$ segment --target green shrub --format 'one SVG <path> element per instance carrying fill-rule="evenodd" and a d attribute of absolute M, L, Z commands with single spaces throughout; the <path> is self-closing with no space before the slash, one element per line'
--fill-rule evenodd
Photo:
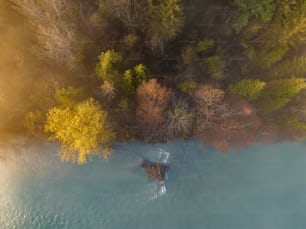
<path fill-rule="evenodd" d="M 205 62 L 207 66 L 208 70 L 208 71 L 214 79 L 218 80 L 222 79 L 224 72 L 225 63 L 223 59 L 219 55 L 216 55 L 209 57 L 205 59 Z"/>
<path fill-rule="evenodd" d="M 196 88 L 197 87 L 197 83 L 193 81 L 189 81 L 187 82 L 183 82 L 178 84 L 177 86 L 183 93 L 187 93 L 191 90 Z"/>
<path fill-rule="evenodd" d="M 121 54 L 112 50 L 107 50 L 106 52 L 102 52 L 100 56 L 99 57 L 99 61 L 97 65 L 96 66 L 96 74 L 99 79 L 106 81 L 113 81 L 114 79 L 118 74 L 123 61 Z"/>
<path fill-rule="evenodd" d="M 214 41 L 213 39 L 205 39 L 203 40 L 198 42 L 197 47 L 197 51 L 199 52 L 203 52 L 213 47 L 214 47 L 215 42 Z"/>

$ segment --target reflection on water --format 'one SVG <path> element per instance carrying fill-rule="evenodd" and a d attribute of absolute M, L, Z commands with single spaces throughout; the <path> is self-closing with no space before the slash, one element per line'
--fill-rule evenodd
<path fill-rule="evenodd" d="M 121 229 L 138 228 L 183 229 L 187 228 L 236 229 L 281 228 L 306 228 L 306 219 L 304 211 L 306 204 L 306 160 L 305 147 L 301 144 L 255 145 L 238 153 L 233 151 L 223 156 L 210 149 L 202 149 L 193 141 L 152 145 L 139 143 L 116 146 L 115 154 L 109 162 L 96 158 L 88 164 L 80 166 L 73 164 L 59 162 L 55 154 L 58 145 L 52 144 L 39 144 L 26 146 L 18 156 L 10 156 L 4 161 L 0 161 L 0 228 L 30 229 L 35 228 L 51 229 L 64 228 L 89 228 Z M 171 166 L 167 183 L 167 194 L 157 199 L 152 198 L 156 193 L 156 183 L 147 181 L 139 165 L 143 158 L 157 160 L 159 148 L 171 153 Z"/>

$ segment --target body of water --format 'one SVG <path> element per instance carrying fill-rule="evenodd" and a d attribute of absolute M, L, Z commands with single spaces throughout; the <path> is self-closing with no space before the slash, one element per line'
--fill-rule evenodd
<path fill-rule="evenodd" d="M 12 156 L 8 153 L 7 159 L 0 161 L 0 229 L 121 229 L 282 229 L 306 229 L 306 158 L 305 145 L 298 143 L 283 143 L 271 145 L 254 145 L 242 150 L 221 154 L 210 148 L 203 149 L 193 141 L 183 142 L 179 141 L 168 144 L 146 144 L 142 143 L 118 144 L 109 162 L 96 157 L 85 165 L 60 162 L 55 153 L 59 146 L 51 143 L 28 145 L 23 147 L 17 155 Z M 144 172 L 139 166 L 143 158 L 158 160 L 158 150 L 170 152 L 170 168 L 167 183 L 167 193 L 156 199 L 156 184 L 145 179 Z"/>

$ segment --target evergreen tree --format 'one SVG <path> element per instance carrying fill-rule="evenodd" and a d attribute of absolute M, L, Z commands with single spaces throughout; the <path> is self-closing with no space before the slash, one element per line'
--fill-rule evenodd
<path fill-rule="evenodd" d="M 228 87 L 228 91 L 229 93 L 239 97 L 242 98 L 243 98 L 249 101 L 253 101 L 257 99 L 261 92 L 264 88 L 266 84 L 266 83 L 256 79 L 244 79 L 232 84 L 231 83 Z"/>
<path fill-rule="evenodd" d="M 305 76 L 306 72 L 306 57 L 304 56 L 301 56 L 297 57 L 289 58 L 281 62 L 273 67 L 270 71 L 271 78 L 272 77 L 284 77 L 290 75 L 292 75 L 296 77 L 303 76 Z"/>
<path fill-rule="evenodd" d="M 148 0 L 149 4 L 148 11 L 148 19 L 145 28 L 147 39 L 152 50 L 160 49 L 161 52 L 163 52 L 165 44 L 169 41 L 175 38 L 178 33 L 182 29 L 184 22 L 184 16 L 183 11 L 182 4 L 180 0 L 166 0 L 153 2 L 152 0 Z"/>
<path fill-rule="evenodd" d="M 123 90 L 127 95 L 130 95 L 134 93 L 139 85 L 146 79 L 149 72 L 149 70 L 142 64 L 138 64 L 140 65 L 136 65 L 133 69 L 129 69 L 124 72 L 122 81 L 123 80 L 122 84 Z"/>
<path fill-rule="evenodd" d="M 267 83 L 261 95 L 257 100 L 256 103 L 259 109 L 265 114 L 270 113 L 279 109 L 288 103 L 290 100 L 292 98 L 303 89 L 306 88 L 306 83 L 304 78 L 286 78 L 288 79 L 283 79 L 271 80 L 273 81 Z"/>
<path fill-rule="evenodd" d="M 236 33 L 240 32 L 244 27 L 248 25 L 249 21 L 254 17 L 258 18 L 264 22 L 265 23 L 267 23 L 271 21 L 276 8 L 276 4 L 275 0 L 233 0 L 233 4 L 238 8 L 239 12 L 238 16 L 235 23 L 234 22 L 233 27 Z"/>

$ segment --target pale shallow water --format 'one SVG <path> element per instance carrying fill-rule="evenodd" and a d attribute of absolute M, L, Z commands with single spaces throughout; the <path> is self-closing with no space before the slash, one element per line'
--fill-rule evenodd
<path fill-rule="evenodd" d="M 286 143 L 271 145 L 253 145 L 243 150 L 220 154 L 210 148 L 202 148 L 192 141 L 186 142 L 178 142 L 152 145 L 143 143 L 121 144 L 116 145 L 114 154 L 109 162 L 96 158 L 87 164 L 81 166 L 69 163 L 61 163 L 54 153 L 58 148 L 56 144 L 36 144 L 23 147 L 19 155 L 0 162 L 0 229 L 56 229 L 60 228 L 75 229 L 201 229 L 306 229 L 306 159 L 305 144 L 294 144 Z M 143 157 L 156 160 L 160 149 L 170 152 L 171 166 L 167 183 L 167 194 L 154 200 L 157 185 L 146 180 L 139 165 Z"/>

